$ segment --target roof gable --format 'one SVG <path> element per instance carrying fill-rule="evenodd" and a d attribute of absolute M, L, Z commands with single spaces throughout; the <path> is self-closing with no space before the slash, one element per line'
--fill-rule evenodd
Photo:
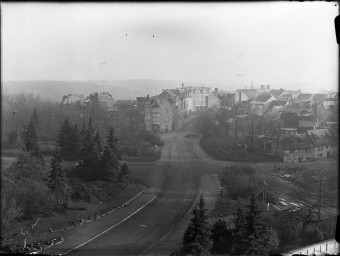
<path fill-rule="evenodd" d="M 279 144 L 280 144 L 283 149 L 301 149 L 314 147 L 312 142 L 307 134 L 291 134 L 289 135 L 285 135 L 281 136 Z"/>
<path fill-rule="evenodd" d="M 315 146 L 330 145 L 336 144 L 337 141 L 332 133 L 327 129 L 318 129 L 316 130 L 308 130 L 307 133 Z"/>
<path fill-rule="evenodd" d="M 265 103 L 273 96 L 269 93 L 263 93 L 259 95 L 253 100 L 252 104 L 253 103 Z"/>

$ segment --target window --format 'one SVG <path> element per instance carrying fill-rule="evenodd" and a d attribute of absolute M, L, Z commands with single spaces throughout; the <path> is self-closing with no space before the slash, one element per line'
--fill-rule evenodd
<path fill-rule="evenodd" d="M 323 147 L 322 146 L 318 146 L 318 151 L 322 151 Z"/>
<path fill-rule="evenodd" d="M 167 116 L 165 119 L 166 124 L 167 123 L 169 122 L 169 118 Z"/>

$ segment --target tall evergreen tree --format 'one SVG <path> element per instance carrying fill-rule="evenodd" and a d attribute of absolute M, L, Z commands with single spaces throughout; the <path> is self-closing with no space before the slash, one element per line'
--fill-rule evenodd
<path fill-rule="evenodd" d="M 77 157 L 80 149 L 80 140 L 81 142 L 80 134 L 79 132 L 77 123 L 75 123 L 73 127 L 73 139 L 75 146 L 76 144 L 76 148 L 75 150 L 77 154 Z"/>
<path fill-rule="evenodd" d="M 232 244 L 232 232 L 228 228 L 225 220 L 220 219 L 216 222 L 215 222 L 211 231 L 211 238 L 213 242 L 213 245 L 211 249 L 211 253 L 215 255 L 222 255 L 230 252 Z"/>
<path fill-rule="evenodd" d="M 121 160 L 121 158 L 117 143 L 118 141 L 117 137 L 115 136 L 115 132 L 113 128 L 111 126 L 110 128 L 107 137 L 107 145 L 111 148 L 118 160 Z"/>
<path fill-rule="evenodd" d="M 23 138 L 24 147 L 24 151 L 30 152 L 31 153 L 35 153 L 38 151 L 39 151 L 37 142 L 38 142 L 37 132 L 36 131 L 33 121 L 31 120 L 28 125 L 27 128 L 23 128 L 22 136 Z"/>
<path fill-rule="evenodd" d="M 63 186 L 65 182 L 65 175 L 62 166 L 62 158 L 60 152 L 57 147 L 56 152 L 55 152 L 51 161 L 51 172 L 48 178 L 47 184 L 49 188 L 52 192 L 56 192 L 56 191 L 61 189 Z"/>
<path fill-rule="evenodd" d="M 207 219 L 208 218 L 206 213 L 207 209 L 204 208 L 205 204 L 202 195 L 199 202 L 193 210 L 192 212 L 193 216 L 184 235 L 182 243 L 182 251 L 185 253 L 190 253 L 194 255 L 208 255 L 209 250 L 212 246 L 212 242 L 210 238 L 210 234 L 211 235 Z"/>
<path fill-rule="evenodd" d="M 110 181 L 116 183 L 118 180 L 120 175 L 118 167 L 119 167 L 119 164 L 117 160 L 114 156 L 114 152 L 112 150 L 109 146 L 105 146 L 101 157 L 100 166 L 100 175 L 101 179 L 108 181 Z"/>
<path fill-rule="evenodd" d="M 102 151 L 101 138 L 99 132 L 97 131 L 94 139 L 95 145 L 98 152 L 101 153 Z"/>
<path fill-rule="evenodd" d="M 234 222 L 235 227 L 233 230 L 233 237 L 234 253 L 236 253 L 241 254 L 245 252 L 246 246 L 246 240 L 247 236 L 246 231 L 246 223 L 245 216 L 240 206 L 239 205 L 236 211 L 236 214 Z"/>
<path fill-rule="evenodd" d="M 61 150 L 60 152 L 62 157 L 67 160 L 73 160 L 77 159 L 78 155 L 77 153 L 78 149 L 78 143 L 77 134 L 75 134 L 75 131 L 70 119 L 67 115 L 61 126 L 58 138 L 58 144 L 60 148 L 61 146 Z"/>
<path fill-rule="evenodd" d="M 81 156 L 81 160 L 82 160 L 81 164 L 79 167 L 84 173 L 85 174 L 85 178 L 90 179 L 95 179 L 99 178 L 99 174 L 98 173 L 100 161 L 98 153 L 95 146 L 94 139 L 91 133 L 92 132 L 87 131 L 85 138 L 82 142 Z"/>
<path fill-rule="evenodd" d="M 119 150 L 116 144 L 118 140 L 117 139 L 114 135 L 114 130 L 110 127 L 106 140 L 106 145 L 104 148 L 103 153 L 101 157 L 100 170 L 101 168 L 101 177 L 106 180 L 110 180 L 111 181 L 116 182 L 121 179 L 121 174 L 119 170 L 120 162 L 121 158 L 120 157 Z"/>
<path fill-rule="evenodd" d="M 268 255 L 270 248 L 268 229 L 266 225 L 265 225 L 260 221 L 262 213 L 255 201 L 255 197 L 253 194 L 250 199 L 250 204 L 246 207 L 248 207 L 248 211 L 245 215 L 246 225 L 246 233 L 247 237 L 246 242 L 248 246 L 245 252 L 246 255 Z"/>
<path fill-rule="evenodd" d="M 80 132 L 80 136 L 81 140 L 84 140 L 86 136 L 86 126 L 84 121 L 83 120 L 82 127 L 82 128 Z"/>
<path fill-rule="evenodd" d="M 31 115 L 31 120 L 35 126 L 37 128 L 39 125 L 39 121 L 38 116 L 36 110 L 36 109 L 34 106 L 32 117 Z"/>
<path fill-rule="evenodd" d="M 87 132 L 94 138 L 94 130 L 93 125 L 92 118 L 90 115 L 88 122 L 87 128 Z"/>

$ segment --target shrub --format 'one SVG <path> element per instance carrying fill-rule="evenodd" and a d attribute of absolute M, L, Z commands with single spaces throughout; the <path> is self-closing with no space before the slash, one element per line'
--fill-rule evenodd
<path fill-rule="evenodd" d="M 311 225 L 306 228 L 305 232 L 302 237 L 302 241 L 303 245 L 316 243 L 322 241 L 323 239 L 323 233 L 319 226 L 318 226 Z"/>
<path fill-rule="evenodd" d="M 21 153 L 23 154 L 19 154 L 17 160 L 6 170 L 4 175 L 6 175 L 11 179 L 16 182 L 20 180 L 30 179 L 35 180 L 41 180 L 44 172 L 43 160 L 33 157 L 28 153 Z"/>
<path fill-rule="evenodd" d="M 48 188 L 44 184 L 33 181 L 29 181 L 25 183 L 25 186 L 21 186 L 17 193 L 17 200 L 18 204 L 22 210 L 22 219 L 31 219 L 40 216 L 48 216 L 52 213 L 54 208 L 56 208 L 57 204 L 56 200 L 52 194 L 50 194 Z"/>

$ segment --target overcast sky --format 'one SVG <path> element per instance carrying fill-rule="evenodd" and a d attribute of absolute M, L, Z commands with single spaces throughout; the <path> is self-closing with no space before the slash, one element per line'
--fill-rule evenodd
<path fill-rule="evenodd" d="M 338 5 L 334 2 L 270 2 L 266 3 L 198 3 L 194 4 L 184 3 L 163 4 L 155 3 L 111 3 L 92 4 L 88 3 L 51 4 L 45 3 L 1 3 L 2 35 L 2 80 L 112 80 L 145 78 L 200 82 L 205 83 L 220 83 L 226 85 L 250 85 L 252 80 L 254 85 L 267 84 L 289 84 L 302 83 L 323 89 L 336 90 L 338 83 L 338 47 L 335 34 L 334 19 L 338 14 Z"/>

